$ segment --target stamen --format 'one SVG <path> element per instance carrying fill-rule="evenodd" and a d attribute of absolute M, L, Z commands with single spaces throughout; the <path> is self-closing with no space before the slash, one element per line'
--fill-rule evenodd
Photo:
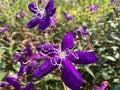
<path fill-rule="evenodd" d="M 31 62 L 31 60 L 26 61 L 28 62 L 23 62 L 24 66 L 25 65 Z"/>
<path fill-rule="evenodd" d="M 70 52 L 74 57 L 75 59 L 79 59 L 79 56 L 75 53 Z"/>

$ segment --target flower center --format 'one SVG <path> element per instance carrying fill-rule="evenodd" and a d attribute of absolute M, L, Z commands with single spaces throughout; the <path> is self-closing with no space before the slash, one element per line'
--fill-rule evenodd
<path fill-rule="evenodd" d="M 36 18 L 37 17 L 41 19 L 45 16 L 45 10 L 41 8 L 37 8 Z"/>
<path fill-rule="evenodd" d="M 60 52 L 60 55 L 59 55 L 61 59 L 65 58 L 66 56 L 66 52 Z"/>

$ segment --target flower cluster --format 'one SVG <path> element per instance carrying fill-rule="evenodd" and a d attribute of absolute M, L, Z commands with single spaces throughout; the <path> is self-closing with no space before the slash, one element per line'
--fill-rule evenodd
<path fill-rule="evenodd" d="M 61 71 L 61 77 L 66 86 L 73 90 L 79 90 L 82 85 L 83 85 L 84 81 L 84 80 L 81 75 L 75 67 L 74 64 L 80 64 L 84 65 L 88 64 L 92 64 L 98 61 L 98 59 L 94 52 L 89 50 L 83 51 L 74 51 L 74 46 L 75 48 L 74 42 L 74 38 L 72 33 L 70 32 L 66 32 L 68 33 L 65 33 L 62 41 L 60 45 L 46 44 L 39 44 L 36 49 L 37 49 L 35 53 L 34 54 L 32 50 L 32 46 L 31 42 L 22 52 L 17 53 L 13 55 L 14 63 L 20 63 L 20 68 L 16 77 L 6 76 L 4 78 L 5 81 L 0 83 L 0 87 L 7 87 L 11 85 L 13 86 L 15 90 L 31 90 L 34 86 L 35 82 L 31 81 L 24 87 L 21 86 L 21 79 L 24 75 L 25 74 L 29 75 L 30 77 L 40 79 L 57 68 Z M 43 2 L 45 6 L 45 8 L 38 8 L 38 6 L 36 4 L 32 3 L 29 4 L 28 7 L 31 12 L 35 15 L 35 17 L 27 23 L 26 27 L 28 28 L 32 28 L 36 26 L 38 26 L 38 29 L 42 30 L 46 30 L 49 26 L 55 26 L 57 22 L 55 15 L 56 9 L 55 5 L 54 4 L 54 0 L 49 0 L 49 2 L 47 4 L 45 0 L 40 1 Z M 87 36 L 88 34 L 87 30 L 86 32 L 87 27 L 83 26 L 82 28 L 77 28 L 76 32 L 78 32 L 83 36 Z M 73 19 L 72 15 L 66 14 L 68 13 L 63 12 L 64 17 L 68 20 L 73 20 Z M 98 7 L 97 5 L 90 5 L 90 11 L 96 11 Z M 42 59 L 44 60 L 42 64 L 38 65 L 40 66 L 36 68 L 36 66 L 39 64 L 37 60 L 40 60 L 38 59 Z M 24 17 L 26 14 L 26 12 L 22 10 L 20 12 L 21 17 Z M 8 28 L 4 27 L 0 32 L 0 33 L 4 31 L 8 30 Z"/>

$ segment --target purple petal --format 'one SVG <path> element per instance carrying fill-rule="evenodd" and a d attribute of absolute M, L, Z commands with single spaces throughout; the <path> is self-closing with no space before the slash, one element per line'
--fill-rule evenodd
<path fill-rule="evenodd" d="M 50 61 L 51 60 L 47 60 L 39 66 L 32 74 L 32 77 L 39 79 L 51 72 L 55 69 L 57 68 L 57 66 L 53 66 Z"/>
<path fill-rule="evenodd" d="M 26 69 L 26 73 L 28 74 L 32 73 L 30 72 L 32 71 L 35 69 L 35 65 L 38 63 L 34 60 L 30 63 L 32 64 L 27 65 L 25 71 Z"/>
<path fill-rule="evenodd" d="M 63 41 L 62 39 L 61 47 L 62 51 L 74 48 L 74 39 L 72 33 L 66 33 L 64 36 Z"/>
<path fill-rule="evenodd" d="M 66 53 L 69 55 L 66 57 L 74 63 L 79 64 L 88 64 L 95 63 L 98 59 L 96 55 L 92 52 L 80 51 L 82 52 L 78 51 L 76 52 L 70 52 Z"/>
<path fill-rule="evenodd" d="M 98 5 L 90 5 L 90 11 L 94 12 L 95 11 L 98 9 Z"/>
<path fill-rule="evenodd" d="M 23 10 L 21 10 L 20 13 L 20 15 L 22 18 L 26 16 L 26 12 Z"/>
<path fill-rule="evenodd" d="M 95 85 L 93 88 L 93 90 L 101 90 L 101 88 L 100 87 Z"/>
<path fill-rule="evenodd" d="M 37 8 L 35 4 L 32 3 L 28 5 L 29 10 L 33 13 L 36 14 L 37 12 Z"/>
<path fill-rule="evenodd" d="M 58 48 L 57 46 L 54 46 L 50 44 L 40 44 L 40 45 L 38 45 L 37 49 L 39 53 L 41 54 L 41 56 L 47 55 L 45 57 L 49 56 L 48 57 L 54 57 L 57 54 L 55 53 L 56 51 L 55 50 L 57 50 Z M 45 54 L 43 55 L 43 54 Z M 42 53 L 43 53 L 43 54 Z"/>
<path fill-rule="evenodd" d="M 24 65 L 21 65 L 20 69 L 18 73 L 18 76 L 22 76 L 25 71 Z"/>
<path fill-rule="evenodd" d="M 0 82 L 0 87 L 5 87 L 11 85 L 7 82 Z"/>
<path fill-rule="evenodd" d="M 80 29 L 80 33 L 84 36 L 87 36 L 89 33 L 85 30 L 88 28 L 84 26 Z"/>
<path fill-rule="evenodd" d="M 40 54 L 39 53 L 35 53 L 33 56 L 33 60 L 37 60 L 42 58 Z"/>
<path fill-rule="evenodd" d="M 56 16 L 54 14 L 51 18 L 50 16 L 50 23 L 51 21 L 50 26 L 56 26 L 57 22 Z"/>
<path fill-rule="evenodd" d="M 21 62 L 25 60 L 23 57 L 25 55 L 21 53 L 16 53 L 18 54 L 14 54 L 13 57 L 15 61 L 14 62 L 14 63 L 19 62 L 23 63 Z"/>
<path fill-rule="evenodd" d="M 31 82 L 22 90 L 32 90 L 33 86 L 34 88 L 34 83 L 32 82 Z"/>
<path fill-rule="evenodd" d="M 46 6 L 45 8 L 46 12 L 46 16 L 50 16 L 49 17 L 53 15 L 56 11 L 56 9 L 54 5 L 54 0 L 50 0 Z"/>
<path fill-rule="evenodd" d="M 39 21 L 39 25 L 38 28 L 42 30 L 44 30 L 49 27 L 50 23 L 50 18 L 48 17 L 44 17 Z"/>
<path fill-rule="evenodd" d="M 23 51 L 25 55 L 29 56 L 30 58 L 32 55 L 32 47 L 29 43 L 28 45 L 25 50 L 24 48 L 24 51 Z"/>
<path fill-rule="evenodd" d="M 101 84 L 101 90 L 105 90 L 108 85 L 108 82 L 107 81 L 103 81 Z"/>
<path fill-rule="evenodd" d="M 15 89 L 16 90 L 20 90 L 20 85 L 18 81 L 17 82 L 17 78 L 13 77 L 5 76 L 4 80 L 5 79 L 9 84 L 10 82 L 11 86 L 12 84 Z"/>
<path fill-rule="evenodd" d="M 4 26 L 1 30 L 0 28 L 0 34 L 4 32 L 5 31 L 9 30 L 9 27 L 8 26 Z"/>
<path fill-rule="evenodd" d="M 49 0 L 49 1 L 45 8 L 46 12 L 48 12 L 54 9 L 55 8 L 54 1 L 55 0 Z"/>
<path fill-rule="evenodd" d="M 63 12 L 64 18 L 66 18 L 68 20 L 73 20 L 73 19 L 72 15 L 66 14 L 68 13 Z"/>
<path fill-rule="evenodd" d="M 27 23 L 26 28 L 32 28 L 36 26 L 39 22 L 40 19 L 36 17 L 36 18 L 33 19 Z"/>
<path fill-rule="evenodd" d="M 56 8 L 54 8 L 54 9 L 50 11 L 46 11 L 46 16 L 50 17 L 54 15 L 56 11 Z"/>
<path fill-rule="evenodd" d="M 67 86 L 73 90 L 79 90 L 81 85 L 84 83 L 82 78 L 80 74 L 79 73 L 72 64 L 69 60 L 65 59 L 64 61 L 63 59 L 63 64 L 61 70 L 62 70 L 62 74 L 60 75 L 62 75 L 62 79 Z"/>

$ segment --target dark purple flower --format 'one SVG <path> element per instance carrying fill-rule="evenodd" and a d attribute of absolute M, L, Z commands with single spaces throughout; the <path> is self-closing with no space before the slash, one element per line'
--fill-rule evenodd
<path fill-rule="evenodd" d="M 23 50 L 23 52 L 15 54 L 14 54 L 13 58 L 15 59 L 15 62 L 20 62 L 21 64 L 20 71 L 19 69 L 18 76 L 22 76 L 24 72 L 28 72 L 26 73 L 28 74 L 33 70 L 35 65 L 37 64 L 36 60 L 40 59 L 41 57 L 37 52 L 33 54 L 32 52 L 32 48 L 31 44 L 29 44 L 26 49 Z"/>
<path fill-rule="evenodd" d="M 70 21 L 70 20 L 74 20 L 73 19 L 72 15 L 68 14 L 64 12 L 63 13 L 64 18 L 65 18 Z"/>
<path fill-rule="evenodd" d="M 81 35 L 86 36 L 90 34 L 86 31 L 87 29 L 87 27 L 85 26 L 81 27 L 83 28 L 78 28 L 80 27 L 76 28 L 75 32 L 78 33 L 78 31 Z"/>
<path fill-rule="evenodd" d="M 38 28 L 41 30 L 45 30 L 48 26 L 49 28 L 49 26 L 51 23 L 50 17 L 52 17 L 55 13 L 56 9 L 54 4 L 54 0 L 50 0 L 46 6 L 45 9 L 40 8 L 36 8 L 38 7 L 34 4 L 32 4 L 32 3 L 28 5 L 29 10 L 35 15 L 35 18 L 34 18 L 29 22 L 28 23 L 26 26 L 28 28 L 32 28 L 38 25 Z"/>
<path fill-rule="evenodd" d="M 93 88 L 95 90 L 105 90 L 108 85 L 108 82 L 107 81 L 103 81 L 101 84 L 101 87 L 95 85 Z"/>
<path fill-rule="evenodd" d="M 94 53 L 90 51 L 75 51 L 75 52 L 71 50 L 74 48 L 74 42 L 73 35 L 70 33 L 66 33 L 68 34 L 65 34 L 61 44 L 61 48 L 57 48 L 59 47 L 54 45 L 48 44 L 44 44 L 46 45 L 42 44 L 38 45 L 37 49 L 40 55 L 44 58 L 45 58 L 45 61 L 32 73 L 32 77 L 40 79 L 41 78 L 54 70 L 58 67 L 60 68 L 62 72 L 61 71 L 61 75 L 62 79 L 67 86 L 73 90 L 79 90 L 80 87 L 84 82 L 81 76 L 77 70 L 75 68 L 72 63 L 79 64 L 88 64 L 95 63 L 98 59 Z"/>
<path fill-rule="evenodd" d="M 4 26 L 4 27 L 0 29 L 0 34 L 4 32 L 5 31 L 9 30 L 9 27 L 8 26 Z"/>
<path fill-rule="evenodd" d="M 6 82 L 7 82 L 15 88 L 15 90 L 21 90 L 21 87 L 18 81 L 17 82 L 17 78 L 8 76 L 5 76 L 4 78 Z"/>
<path fill-rule="evenodd" d="M 18 81 L 18 77 L 5 76 L 4 79 L 5 81 L 4 82 L 0 82 L 0 87 L 4 87 L 12 85 L 14 88 L 14 90 L 32 90 L 33 86 L 34 88 L 34 84 L 35 83 L 31 82 L 22 89 L 21 88 L 20 82 Z"/>
<path fill-rule="evenodd" d="M 98 5 L 93 5 L 91 3 L 89 8 L 91 12 L 95 12 L 98 8 Z"/>
<path fill-rule="evenodd" d="M 26 15 L 26 12 L 23 10 L 20 11 L 20 15 L 23 19 Z"/>

